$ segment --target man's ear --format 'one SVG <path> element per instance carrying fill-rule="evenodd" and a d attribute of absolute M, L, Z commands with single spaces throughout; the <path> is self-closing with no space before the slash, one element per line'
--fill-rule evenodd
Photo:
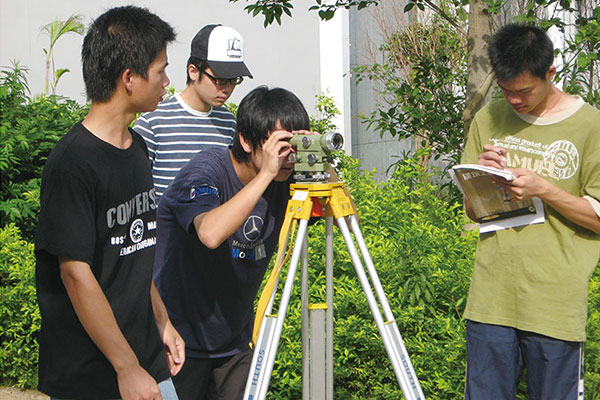
<path fill-rule="evenodd" d="M 192 81 L 196 81 L 200 79 L 201 72 L 200 71 L 194 64 L 189 64 L 187 68 L 189 77 Z"/>
<path fill-rule="evenodd" d="M 548 70 L 546 74 L 546 76 L 547 80 L 552 81 L 557 71 L 555 66 L 553 65 L 551 65 Z"/>
<path fill-rule="evenodd" d="M 242 147 L 245 152 L 251 154 L 253 150 L 253 148 L 251 144 L 245 139 L 244 135 L 240 132 L 239 134 L 238 132 L 239 138 L 239 140 Z"/>
<path fill-rule="evenodd" d="M 131 69 L 125 69 L 121 74 L 118 81 L 129 95 L 131 94 L 133 89 L 134 73 Z"/>

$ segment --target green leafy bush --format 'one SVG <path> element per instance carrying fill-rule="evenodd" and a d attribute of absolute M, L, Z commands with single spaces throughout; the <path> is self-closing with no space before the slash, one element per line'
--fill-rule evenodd
<path fill-rule="evenodd" d="M 323 134 L 336 131 L 337 127 L 333 121 L 340 113 L 334 98 L 330 96 L 328 91 L 315 96 L 317 101 L 316 106 L 317 115 L 310 115 L 310 127 L 311 131 L 319 132 Z"/>
<path fill-rule="evenodd" d="M 18 228 L 13 224 L 0 228 L 0 291 L 0 384 L 5 385 L 17 385 L 22 388 L 37 386 L 38 345 L 37 341 L 41 320 L 36 298 L 35 279 L 35 259 L 33 251 L 33 245 L 22 239 Z"/>
<path fill-rule="evenodd" d="M 458 33 L 443 19 L 435 17 L 426 25 L 417 22 L 404 26 L 385 26 L 379 27 L 384 33 L 384 42 L 378 49 L 384 56 L 384 62 L 357 66 L 352 69 L 359 83 L 365 79 L 377 82 L 382 88 L 377 99 L 378 107 L 368 116 L 362 118 L 369 128 L 374 128 L 382 137 L 387 133 L 401 141 L 408 138 L 412 141 L 411 152 L 421 149 L 427 149 L 431 151 L 421 154 L 420 162 L 424 166 L 428 165 L 430 155 L 434 159 L 441 159 L 453 164 L 459 161 L 464 139 L 464 125 L 462 115 L 465 104 L 465 92 L 467 76 L 466 59 L 466 49 Z"/>
<path fill-rule="evenodd" d="M 14 222 L 21 230 L 26 239 L 33 239 L 39 206 L 39 193 L 41 173 L 46 158 L 59 139 L 71 129 L 74 124 L 83 118 L 87 109 L 73 100 L 53 95 L 33 99 L 29 97 L 26 77 L 27 69 L 15 64 L 12 69 L 3 69 L 0 73 L 0 146 L 0 168 L 1 180 L 0 217 L 1 227 Z"/>
<path fill-rule="evenodd" d="M 587 339 L 584 351 L 585 356 L 584 377 L 586 393 L 586 399 L 596 400 L 600 400 L 600 268 L 597 268 L 590 282 L 589 289 L 588 316 L 587 327 Z"/>

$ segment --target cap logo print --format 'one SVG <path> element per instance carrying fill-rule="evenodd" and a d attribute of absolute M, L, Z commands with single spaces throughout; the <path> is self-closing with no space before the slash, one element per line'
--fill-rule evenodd
<path fill-rule="evenodd" d="M 241 43 L 239 39 L 235 38 L 228 40 L 228 43 L 227 56 L 231 58 L 236 58 L 240 59 L 243 57 L 241 47 Z"/>

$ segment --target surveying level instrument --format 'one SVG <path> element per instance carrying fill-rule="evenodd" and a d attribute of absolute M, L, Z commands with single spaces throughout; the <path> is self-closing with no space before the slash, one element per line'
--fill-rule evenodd
<path fill-rule="evenodd" d="M 244 400 L 265 399 L 297 269 L 298 263 L 302 257 L 302 334 L 303 356 L 303 399 L 318 400 L 333 400 L 333 217 L 337 221 L 367 300 L 405 399 L 410 400 L 421 400 L 425 399 L 400 333 L 359 227 L 350 198 L 341 182 L 309 182 L 292 184 L 290 188 L 291 198 L 287 205 L 285 217 L 279 238 L 279 247 L 275 265 L 261 295 L 258 305 L 253 336 L 254 349 L 252 363 L 245 390 Z M 311 216 L 324 217 L 326 221 L 326 305 L 309 307 L 307 291 L 307 226 Z M 280 271 L 293 247 L 292 253 L 277 315 L 272 312 Z M 309 311 L 322 315 L 324 310 L 328 321 L 316 323 L 323 325 L 325 329 L 313 328 L 314 322 Z M 350 233 L 351 228 L 369 274 L 368 278 Z M 288 245 L 297 223 L 298 227 L 295 243 Z M 323 365 L 314 359 L 323 359 Z M 380 310 L 380 305 L 385 317 L 385 322 Z M 374 296 L 371 282 L 376 292 Z M 314 321 L 322 321 L 321 316 Z M 309 335 L 308 321 L 311 325 Z"/>
<path fill-rule="evenodd" d="M 332 161 L 331 156 L 331 151 L 341 150 L 343 146 L 343 135 L 339 133 L 334 132 L 329 134 L 317 135 L 296 134 L 290 139 L 290 143 L 295 151 L 289 155 L 289 159 L 294 165 L 294 178 L 297 182 L 314 181 L 324 181 L 329 178 L 329 166 Z"/>

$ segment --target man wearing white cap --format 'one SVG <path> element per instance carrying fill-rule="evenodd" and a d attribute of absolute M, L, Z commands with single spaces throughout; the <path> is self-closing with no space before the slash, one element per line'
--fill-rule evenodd
<path fill-rule="evenodd" d="M 142 114 L 136 122 L 134 129 L 145 139 L 152 165 L 154 183 L 158 200 L 181 168 L 197 153 L 209 147 L 216 146 L 227 147 L 231 144 L 236 125 L 235 117 L 223 106 L 233 92 L 236 86 L 242 82 L 244 76 L 253 77 L 244 63 L 244 39 L 235 29 L 217 24 L 204 26 L 194 37 L 191 44 L 191 53 L 187 63 L 187 86 L 183 91 L 160 103 L 155 111 Z"/>

